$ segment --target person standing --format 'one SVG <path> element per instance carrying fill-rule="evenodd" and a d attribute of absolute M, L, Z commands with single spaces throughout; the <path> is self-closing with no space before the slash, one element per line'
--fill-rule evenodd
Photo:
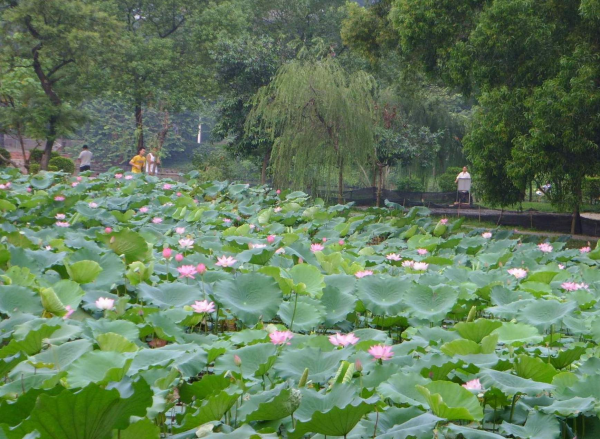
<path fill-rule="evenodd" d="M 462 172 L 458 174 L 458 175 L 456 178 L 455 183 L 458 183 L 458 180 L 461 179 L 470 179 L 471 177 L 466 166 L 465 165 L 462 169 Z"/>
<path fill-rule="evenodd" d="M 130 162 L 129 163 L 132 167 L 131 172 L 134 173 L 142 173 L 142 171 L 146 162 L 146 158 L 145 157 L 146 153 L 146 149 L 144 147 L 140 147 L 138 150 L 138 154 L 132 158 Z"/>
<path fill-rule="evenodd" d="M 82 147 L 82 151 L 78 157 L 79 165 L 79 173 L 91 170 L 91 160 L 93 155 L 89 150 L 88 145 L 84 144 Z"/>
<path fill-rule="evenodd" d="M 156 149 L 153 149 L 147 154 L 146 159 L 145 172 L 150 175 L 157 175 L 158 173 L 158 165 L 160 164 L 160 160 L 157 153 Z"/>

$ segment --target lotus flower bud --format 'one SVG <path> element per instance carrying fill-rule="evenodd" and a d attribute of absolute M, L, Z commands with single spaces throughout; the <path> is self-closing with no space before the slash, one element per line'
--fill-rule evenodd
<path fill-rule="evenodd" d="M 242 363 L 242 362 L 241 358 L 237 355 L 234 355 L 234 362 L 237 367 L 241 367 Z"/>
<path fill-rule="evenodd" d="M 163 249 L 162 254 L 165 259 L 167 259 L 171 258 L 172 254 L 172 250 L 168 247 Z"/>
<path fill-rule="evenodd" d="M 363 368 L 362 362 L 358 359 L 356 359 L 355 364 L 355 370 L 359 372 L 362 372 Z"/>
<path fill-rule="evenodd" d="M 308 368 L 305 368 L 298 385 L 299 388 L 303 388 L 306 384 L 308 378 L 309 370 Z"/>
<path fill-rule="evenodd" d="M 467 322 L 472 322 L 474 319 L 475 318 L 477 309 L 476 306 L 472 306 L 471 310 L 470 310 L 468 315 L 467 318 Z"/>

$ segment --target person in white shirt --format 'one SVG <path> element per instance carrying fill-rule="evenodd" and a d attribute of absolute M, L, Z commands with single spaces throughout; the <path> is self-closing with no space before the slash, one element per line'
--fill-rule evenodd
<path fill-rule="evenodd" d="M 155 149 L 153 149 L 148 153 L 146 157 L 145 172 L 150 175 L 158 175 L 158 164 L 160 164 L 160 160 Z"/>
<path fill-rule="evenodd" d="M 457 179 L 456 177 L 455 183 L 458 183 L 458 180 L 461 179 L 466 178 L 470 179 L 471 178 L 470 173 L 469 175 L 466 165 L 464 168 L 463 166 L 462 172 L 458 174 Z"/>
<path fill-rule="evenodd" d="M 89 151 L 88 146 L 89 145 L 83 145 L 82 150 L 78 158 L 79 162 L 79 172 L 83 172 L 88 171 L 91 169 L 91 161 L 93 154 Z"/>

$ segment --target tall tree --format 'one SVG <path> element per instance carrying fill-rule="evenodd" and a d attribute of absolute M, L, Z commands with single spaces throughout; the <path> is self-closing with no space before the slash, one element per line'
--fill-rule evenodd
<path fill-rule="evenodd" d="M 116 36 L 119 26 L 103 9 L 100 1 L 62 0 L 0 0 L 0 21 L 2 28 L 0 36 L 0 55 L 5 71 L 25 66 L 33 72 L 48 103 L 42 106 L 45 110 L 45 136 L 46 140 L 41 167 L 46 170 L 54 142 L 60 134 L 68 132 L 70 123 L 76 119 L 73 108 L 84 96 L 94 91 L 96 84 L 89 84 L 88 79 L 97 74 L 107 56 L 114 54 L 117 47 Z"/>
<path fill-rule="evenodd" d="M 469 133 L 464 140 L 467 152 L 477 165 L 474 169 L 477 179 L 483 183 L 485 197 L 505 206 L 523 198 L 527 181 L 533 180 L 541 184 L 550 183 L 549 198 L 555 205 L 573 211 L 572 232 L 579 231 L 579 207 L 582 202 L 581 185 L 585 176 L 597 172 L 599 131 L 595 117 L 586 117 L 597 113 L 600 78 L 596 61 L 600 53 L 598 1 L 594 0 L 565 0 L 557 3 L 540 0 L 462 0 L 458 2 L 436 2 L 432 0 L 396 0 L 391 16 L 400 36 L 402 48 L 424 67 L 426 71 L 477 97 L 480 103 Z M 496 172 L 488 172 L 492 162 Z"/>
<path fill-rule="evenodd" d="M 305 186 L 311 174 L 327 175 L 330 171 L 337 168 L 338 180 L 338 202 L 343 200 L 344 171 L 353 164 L 371 162 L 373 157 L 373 127 L 374 109 L 372 96 L 374 84 L 372 76 L 359 72 L 349 76 L 334 58 L 329 57 L 318 61 L 299 60 L 283 65 L 270 85 L 261 89 L 257 95 L 254 107 L 246 123 L 246 129 L 251 130 L 255 124 L 260 124 L 271 135 L 274 142 L 273 151 L 275 181 L 281 184 L 290 182 L 297 186 Z"/>

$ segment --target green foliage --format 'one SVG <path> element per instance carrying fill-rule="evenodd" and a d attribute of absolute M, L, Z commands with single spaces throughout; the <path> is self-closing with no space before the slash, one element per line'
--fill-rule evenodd
<path fill-rule="evenodd" d="M 9 165 L 10 161 L 10 154 L 6 149 L 2 148 L 0 148 L 0 167 L 4 167 Z"/>
<path fill-rule="evenodd" d="M 30 166 L 29 170 L 31 175 L 37 174 L 40 170 L 40 164 L 36 163 L 31 163 Z"/>
<path fill-rule="evenodd" d="M 40 164 L 44 153 L 44 151 L 39 149 L 34 149 L 30 151 L 29 158 L 30 163 L 35 164 Z M 50 158 L 52 161 L 52 159 L 61 157 L 59 153 L 53 151 Z"/>
<path fill-rule="evenodd" d="M 58 171 L 65 172 L 71 174 L 73 174 L 75 170 L 75 166 L 74 161 L 68 158 L 59 156 L 52 158 L 49 162 L 49 167 L 52 166 Z"/>
<path fill-rule="evenodd" d="M 421 180 L 414 177 L 405 177 L 398 180 L 396 184 L 397 190 L 401 191 L 410 192 L 422 192 L 426 190 L 423 183 Z"/>
<path fill-rule="evenodd" d="M 440 191 L 445 192 L 451 192 L 456 191 L 457 186 L 455 182 L 457 175 L 462 171 L 462 167 L 448 167 L 442 175 L 438 176 L 437 183 Z"/>
<path fill-rule="evenodd" d="M 586 177 L 584 181 L 583 190 L 583 194 L 586 199 L 588 199 L 590 204 L 592 204 L 600 198 L 600 177 Z"/>

